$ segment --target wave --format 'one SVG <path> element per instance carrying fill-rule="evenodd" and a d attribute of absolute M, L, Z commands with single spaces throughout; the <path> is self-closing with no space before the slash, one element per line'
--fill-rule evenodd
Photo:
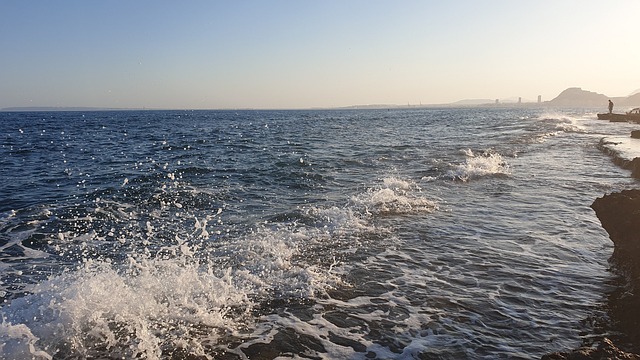
<path fill-rule="evenodd" d="M 188 352 L 196 354 L 201 353 L 195 341 L 189 342 L 177 335 L 200 331 L 204 328 L 213 328 L 219 331 L 210 331 L 210 336 L 223 329 L 232 330 L 235 323 L 229 320 L 229 315 L 234 307 L 243 306 L 248 300 L 245 293 L 235 285 L 229 272 L 219 275 L 197 263 L 188 263 L 167 259 L 131 259 L 129 264 L 122 269 L 106 261 L 88 261 L 78 269 L 53 278 L 35 286 L 30 295 L 15 300 L 3 310 L 2 337 L 4 341 L 3 356 L 14 357 L 18 353 L 27 353 L 27 349 L 19 347 L 28 346 L 28 353 L 44 358 L 76 356 L 95 357 L 158 358 L 166 346 L 177 348 L 186 347 Z M 9 331 L 20 325 L 23 333 L 17 338 Z M 24 334 L 31 340 L 27 345 L 21 341 Z"/>
<path fill-rule="evenodd" d="M 280 301 L 288 303 L 302 302 L 328 296 L 327 291 L 341 285 L 340 258 L 358 250 L 360 235 L 378 232 L 367 222 L 365 214 L 352 207 L 308 207 L 300 209 L 302 221 L 259 223 L 252 229 L 239 229 L 222 223 L 223 208 L 211 209 L 208 214 L 199 208 L 169 206 L 185 202 L 192 194 L 179 186 L 163 190 L 177 196 L 167 203 L 134 205 L 105 194 L 89 203 L 51 210 L 57 213 L 37 227 L 46 235 L 43 241 L 67 269 L 25 288 L 26 294 L 6 302 L 0 309 L 0 358 L 29 358 L 42 359 L 63 358 L 141 358 L 156 359 L 174 355 L 212 358 L 212 354 L 230 351 L 226 346 L 240 338 L 249 337 L 260 312 L 272 312 L 271 304 Z M 399 180 L 388 179 L 385 184 L 407 191 L 416 186 Z M 164 211 L 166 207 L 176 208 L 180 212 Z M 2 220 L 9 219 L 15 214 L 9 213 Z"/>
<path fill-rule="evenodd" d="M 466 182 L 473 179 L 489 176 L 511 175 L 511 168 L 500 154 L 489 151 L 479 154 L 475 154 L 471 149 L 465 149 L 461 151 L 466 157 L 464 163 L 458 164 L 451 164 L 451 169 L 447 172 L 447 176 L 456 180 Z"/>
<path fill-rule="evenodd" d="M 421 189 L 413 182 L 392 177 L 383 178 L 382 184 L 378 187 L 369 189 L 364 193 L 352 197 L 351 200 L 356 207 L 362 208 L 364 213 L 378 215 L 390 215 L 405 214 L 423 212 L 432 212 L 438 209 L 437 202 L 424 197 L 420 191 Z"/>
<path fill-rule="evenodd" d="M 540 115 L 539 118 L 541 121 L 550 123 L 559 131 L 563 132 L 576 133 L 583 133 L 587 130 L 584 125 L 580 123 L 585 120 L 584 114 L 577 114 L 573 115 L 565 113 L 553 112 L 548 112 Z"/>
<path fill-rule="evenodd" d="M 46 359 L 76 357 L 142 358 L 157 359 L 173 352 L 208 357 L 213 347 L 231 336 L 237 335 L 253 321 L 252 312 L 264 301 L 276 299 L 311 299 L 339 283 L 339 277 L 331 272 L 335 263 L 315 265 L 306 261 L 307 254 L 302 253 L 311 238 L 318 236 L 318 232 L 279 227 L 273 228 L 262 227 L 234 240 L 212 244 L 207 241 L 186 240 L 177 236 L 173 244 L 161 247 L 155 252 L 147 248 L 129 254 L 124 262 L 115 262 L 109 259 L 85 259 L 75 268 L 54 276 L 32 287 L 28 295 L 15 299 L 1 309 L 2 323 L 0 327 L 0 354 L 4 359 L 29 357 Z M 206 222 L 196 220 L 195 228 L 206 233 Z"/>

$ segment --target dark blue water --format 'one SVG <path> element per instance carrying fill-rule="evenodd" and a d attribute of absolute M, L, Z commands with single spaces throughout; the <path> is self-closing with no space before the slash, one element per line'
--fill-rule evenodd
<path fill-rule="evenodd" d="M 606 332 L 605 302 L 615 277 L 608 271 L 612 245 L 589 206 L 601 194 L 637 185 L 626 170 L 616 168 L 596 147 L 602 136 L 627 134 L 631 125 L 598 122 L 592 112 L 533 109 L 426 109 L 422 110 L 307 111 L 163 111 L 0 113 L 0 316 L 0 354 L 6 358 L 177 358 L 272 359 L 278 357 L 317 358 L 428 358 L 455 359 L 536 358 L 551 351 L 573 348 L 589 342 L 595 332 Z"/>

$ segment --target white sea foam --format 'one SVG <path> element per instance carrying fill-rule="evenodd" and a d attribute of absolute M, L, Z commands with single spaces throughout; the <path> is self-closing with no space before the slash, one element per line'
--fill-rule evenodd
<path fill-rule="evenodd" d="M 296 224 L 266 224 L 230 237 L 212 237 L 211 233 L 221 234 L 221 208 L 208 213 L 190 214 L 187 200 L 179 202 L 173 200 L 172 188 L 163 188 L 167 203 L 186 204 L 183 208 L 175 207 L 146 210 L 144 201 L 134 205 L 114 200 L 97 198 L 82 214 L 77 213 L 60 220 L 60 226 L 46 236 L 56 255 L 85 260 L 78 267 L 53 276 L 27 289 L 28 294 L 10 301 L 1 308 L 0 357 L 9 359 L 66 357 L 95 358 L 137 358 L 158 359 L 174 351 L 211 359 L 212 347 L 223 346 L 225 337 L 242 337 L 242 332 L 256 321 L 250 313 L 263 302 L 278 299 L 311 299 L 326 295 L 327 290 L 341 284 L 339 260 L 334 259 L 337 253 L 355 251 L 358 243 L 343 243 L 338 250 L 331 241 L 349 242 L 353 233 L 375 231 L 359 213 L 348 207 L 310 207 L 302 210 L 318 223 L 311 226 Z M 309 253 L 316 247 L 332 248 L 328 260 L 312 258 Z M 114 253 L 128 254 L 125 259 L 110 260 Z M 14 245 L 31 235 L 31 231 L 15 239 Z M 100 255 L 101 246 L 106 246 L 109 252 Z M 394 186 L 404 187 L 401 181 Z"/>
<path fill-rule="evenodd" d="M 179 350 L 195 356 L 211 357 L 204 348 L 217 345 L 222 337 L 238 335 L 238 331 L 252 322 L 250 313 L 255 306 L 265 299 L 282 298 L 313 298 L 339 283 L 341 278 L 331 272 L 335 263 L 322 266 L 309 263 L 300 250 L 315 237 L 322 236 L 322 231 L 283 227 L 261 227 L 233 241 L 228 241 L 218 245 L 196 241 L 206 230 L 206 220 L 195 220 L 193 244 L 177 235 L 173 244 L 152 251 L 146 248 L 130 254 L 123 263 L 106 259 L 87 259 L 77 268 L 52 277 L 32 287 L 28 295 L 15 299 L 4 307 L 0 313 L 3 321 L 0 331 L 3 358 L 49 358 L 61 355 L 65 356 L 159 359 L 169 351 Z M 150 234 L 156 232 L 148 222 L 147 229 Z"/>
<path fill-rule="evenodd" d="M 187 334 L 206 329 L 209 337 L 216 337 L 215 333 L 233 331 L 237 323 L 228 314 L 235 308 L 248 309 L 247 293 L 228 270 L 221 274 L 204 264 L 173 259 L 130 259 L 124 270 L 106 261 L 87 261 L 77 270 L 57 276 L 35 286 L 30 295 L 15 300 L 2 310 L 6 326 L 23 326 L 32 334 L 31 343 L 53 355 L 58 351 L 90 357 L 103 356 L 98 349 L 105 348 L 108 356 L 158 358 L 165 347 L 183 348 L 190 353 L 203 355 L 197 340 L 190 341 L 179 334 Z M 22 340 L 11 338 L 14 343 Z"/>
<path fill-rule="evenodd" d="M 559 132 L 569 132 L 584 133 L 586 128 L 581 122 L 584 120 L 584 116 L 573 116 L 569 114 L 561 113 L 548 112 L 539 116 L 539 120 L 540 119 L 545 122 L 550 122 L 555 124 L 555 129 Z"/>
<path fill-rule="evenodd" d="M 34 336 L 28 327 L 23 324 L 14 325 L 7 323 L 4 320 L 0 325 L 0 357 L 7 360 L 20 359 L 45 359 L 50 360 L 54 358 L 45 351 L 37 347 L 38 338 Z"/>
<path fill-rule="evenodd" d="M 368 232 L 375 232 L 376 230 L 375 226 L 371 225 L 365 218 L 355 212 L 353 208 L 347 207 L 338 207 L 335 206 L 326 208 L 318 207 L 310 207 L 304 209 L 305 214 L 318 220 L 318 226 L 317 230 L 326 231 L 333 235 L 338 234 L 348 234 Z"/>
<path fill-rule="evenodd" d="M 471 179 L 492 175 L 507 175 L 511 174 L 511 168 L 500 154 L 492 152 L 488 152 L 481 154 L 475 154 L 470 150 L 462 150 L 467 157 L 464 163 L 458 164 L 452 164 L 450 169 L 447 174 L 451 178 L 465 182 Z"/>
<path fill-rule="evenodd" d="M 370 214 L 402 214 L 422 212 L 431 212 L 437 209 L 437 203 L 425 197 L 418 186 L 413 182 L 392 177 L 384 178 L 382 185 L 376 188 L 370 188 L 365 192 L 352 197 L 352 202 L 358 207 L 362 207 L 364 212 Z"/>

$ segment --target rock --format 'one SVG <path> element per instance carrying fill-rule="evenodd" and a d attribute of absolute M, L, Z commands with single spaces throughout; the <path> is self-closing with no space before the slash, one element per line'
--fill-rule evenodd
<path fill-rule="evenodd" d="M 633 138 L 640 139 L 640 130 L 633 130 L 631 133 L 631 138 Z"/>
<path fill-rule="evenodd" d="M 595 200 L 591 206 L 595 210 L 596 214 L 605 230 L 607 231 L 614 245 L 614 252 L 611 260 L 628 276 L 632 286 L 639 285 L 640 273 L 640 190 L 635 189 L 633 190 L 624 190 L 618 193 L 609 194 Z"/>
<path fill-rule="evenodd" d="M 630 168 L 632 172 L 632 176 L 637 179 L 640 178 L 640 158 L 637 157 L 633 159 L 630 164 Z"/>
<path fill-rule="evenodd" d="M 610 142 L 603 138 L 599 141 L 598 148 L 606 154 L 609 155 L 614 163 L 624 169 L 631 170 L 632 174 L 631 175 L 635 178 L 640 179 L 640 157 L 637 157 L 630 160 L 622 155 L 619 151 L 609 146 L 610 145 L 618 145 L 619 143 Z"/>
<path fill-rule="evenodd" d="M 592 359 L 621 360 L 640 360 L 640 356 L 635 354 L 625 352 L 619 349 L 608 339 L 604 338 L 596 348 L 582 348 L 568 352 L 558 352 L 546 355 L 544 355 L 540 360 L 587 360 Z"/>
<path fill-rule="evenodd" d="M 612 270 L 624 279 L 619 289 L 608 295 L 607 310 L 613 329 L 619 335 L 615 340 L 617 345 L 627 351 L 640 352 L 640 190 L 634 189 L 606 195 L 595 200 L 591 206 L 614 244 L 614 251 L 609 261 L 612 265 Z"/>

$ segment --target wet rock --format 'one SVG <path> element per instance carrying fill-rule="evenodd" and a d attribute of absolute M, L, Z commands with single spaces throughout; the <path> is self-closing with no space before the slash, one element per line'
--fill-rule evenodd
<path fill-rule="evenodd" d="M 635 178 L 640 178 L 640 158 L 636 157 L 630 163 L 630 168 L 632 172 L 632 176 Z"/>
<path fill-rule="evenodd" d="M 609 194 L 595 200 L 591 206 L 614 244 L 614 250 L 610 260 L 613 272 L 621 276 L 623 281 L 619 289 L 608 295 L 607 310 L 614 333 L 618 334 L 614 340 L 617 346 L 626 351 L 640 353 L 640 190 L 635 189 Z"/>
<path fill-rule="evenodd" d="M 622 360 L 640 360 L 640 356 L 635 354 L 625 352 L 619 349 L 608 339 L 604 338 L 597 347 L 591 348 L 582 348 L 568 352 L 558 352 L 546 355 L 541 358 L 543 360 L 588 360 L 592 359 Z"/>
<path fill-rule="evenodd" d="M 634 138 L 640 139 L 640 130 L 633 130 L 631 133 L 631 137 Z"/>
<path fill-rule="evenodd" d="M 599 141 L 598 148 L 606 154 L 610 156 L 614 164 L 619 166 L 624 169 L 630 170 L 634 178 L 640 179 L 640 157 L 636 157 L 631 160 L 625 156 L 619 151 L 610 146 L 620 144 L 606 140 L 604 138 Z"/>
<path fill-rule="evenodd" d="M 622 273 L 620 273 L 629 279 L 629 285 L 636 289 L 640 282 L 640 190 L 635 189 L 633 190 L 624 190 L 620 192 L 609 194 L 595 200 L 591 207 L 595 210 L 596 214 L 605 230 L 607 231 L 614 245 L 614 252 L 611 260 Z"/>

